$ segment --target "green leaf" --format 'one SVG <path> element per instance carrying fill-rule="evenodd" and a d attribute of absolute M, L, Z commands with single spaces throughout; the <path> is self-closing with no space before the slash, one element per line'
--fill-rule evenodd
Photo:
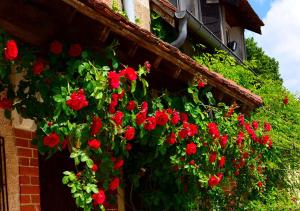
<path fill-rule="evenodd" d="M 136 89 L 136 81 L 132 81 L 131 84 L 131 93 L 134 93 Z"/>

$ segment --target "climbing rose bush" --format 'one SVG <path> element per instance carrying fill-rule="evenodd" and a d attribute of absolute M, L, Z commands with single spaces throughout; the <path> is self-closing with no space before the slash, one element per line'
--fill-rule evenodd
<path fill-rule="evenodd" d="M 126 183 L 131 183 L 136 190 L 143 185 L 142 181 L 150 177 L 155 181 L 155 177 L 161 173 L 167 180 L 160 178 L 157 184 L 164 181 L 157 189 L 167 186 L 176 188 L 174 192 L 165 193 L 177 198 L 167 203 L 163 198 L 149 191 L 143 199 L 146 203 L 149 195 L 157 201 L 157 209 L 161 206 L 171 209 L 187 209 L 200 204 L 199 200 L 205 201 L 204 208 L 221 207 L 225 209 L 236 206 L 241 198 L 233 200 L 230 195 L 240 196 L 251 193 L 255 195 L 261 193 L 267 183 L 267 164 L 272 146 L 272 142 L 267 133 L 272 129 L 270 124 L 247 120 L 243 114 L 235 114 L 235 107 L 229 107 L 222 103 L 216 104 L 209 87 L 200 76 L 196 76 L 184 93 L 170 93 L 166 91 L 151 93 L 146 75 L 151 74 L 151 66 L 149 62 L 134 68 L 120 63 L 114 55 L 112 46 L 101 52 L 91 52 L 77 44 L 65 44 L 57 40 L 52 42 L 49 47 L 49 52 L 45 52 L 43 59 L 27 50 L 27 57 L 18 55 L 18 48 L 15 41 L 9 40 L 3 45 L 5 67 L 8 71 L 14 64 L 25 73 L 24 79 L 20 81 L 14 94 L 8 98 L 1 99 L 0 106 L 10 112 L 13 107 L 23 116 L 35 120 L 38 127 L 34 142 L 38 147 L 40 154 L 51 155 L 63 150 L 69 149 L 77 170 L 64 172 L 62 182 L 69 187 L 77 205 L 85 210 L 105 209 L 105 203 L 114 203 L 116 191 Z M 2 89 L 12 88 L 6 74 L 2 79 Z M 225 186 L 234 183 L 233 187 L 231 195 L 226 194 Z M 102 58 L 106 55 L 106 59 L 99 59 L 101 53 Z M 15 99 L 14 104 L 10 103 Z"/>

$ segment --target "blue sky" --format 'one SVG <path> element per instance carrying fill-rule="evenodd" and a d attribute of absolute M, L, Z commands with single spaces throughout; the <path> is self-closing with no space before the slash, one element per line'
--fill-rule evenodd
<path fill-rule="evenodd" d="M 257 42 L 259 46 L 263 48 L 267 55 L 275 58 L 279 62 L 280 68 L 280 74 L 283 79 L 285 87 L 292 92 L 300 95 L 300 0 L 248 0 L 256 12 L 266 25 L 262 29 L 262 35 L 255 34 L 247 31 L 246 36 L 253 36 Z"/>

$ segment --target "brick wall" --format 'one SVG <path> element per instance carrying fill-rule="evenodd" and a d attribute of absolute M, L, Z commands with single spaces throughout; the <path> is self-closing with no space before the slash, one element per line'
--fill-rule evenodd
<path fill-rule="evenodd" d="M 31 141 L 34 137 L 34 133 L 32 132 L 19 129 L 14 129 L 16 141 L 17 154 L 19 166 L 19 173 L 20 195 L 20 211 L 40 211 L 40 192 L 39 177 L 38 156 L 38 152 L 35 146 L 31 145 Z"/>

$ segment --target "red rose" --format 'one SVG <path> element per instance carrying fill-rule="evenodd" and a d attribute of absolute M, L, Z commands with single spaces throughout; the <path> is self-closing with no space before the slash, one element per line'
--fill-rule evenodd
<path fill-rule="evenodd" d="M 111 104 L 110 103 L 108 110 L 108 111 L 110 114 L 114 114 L 116 111 L 115 106 Z"/>
<path fill-rule="evenodd" d="M 223 168 L 225 164 L 226 160 L 225 156 L 222 156 L 218 163 L 218 166 L 221 168 Z"/>
<path fill-rule="evenodd" d="M 283 103 L 286 105 L 288 105 L 289 101 L 288 96 L 285 96 L 284 100 L 283 98 Z"/>
<path fill-rule="evenodd" d="M 197 147 L 195 143 L 191 142 L 192 143 L 188 143 L 186 146 L 186 154 L 189 156 L 193 154 L 196 154 L 197 152 Z"/>
<path fill-rule="evenodd" d="M 9 61 L 13 61 L 17 59 L 18 55 L 18 48 L 16 42 L 13 40 L 8 40 L 6 44 L 6 46 L 4 50 L 4 55 L 5 59 Z"/>
<path fill-rule="evenodd" d="M 263 184 L 260 180 L 258 183 L 257 181 L 257 185 L 260 189 L 263 185 Z"/>
<path fill-rule="evenodd" d="M 117 177 L 115 177 L 111 182 L 109 185 L 109 189 L 113 191 L 117 189 L 119 187 L 120 183 L 120 179 Z"/>
<path fill-rule="evenodd" d="M 51 148 L 53 148 L 59 144 L 60 138 L 55 132 L 50 133 L 47 137 L 46 135 L 43 139 L 43 141 L 44 145 L 49 146 Z"/>
<path fill-rule="evenodd" d="M 178 124 L 179 120 L 180 122 L 180 117 L 179 112 L 175 111 L 172 113 L 171 123 L 174 125 Z"/>
<path fill-rule="evenodd" d="M 143 124 L 146 120 L 146 114 L 142 112 L 139 112 L 136 116 L 136 124 L 139 125 Z"/>
<path fill-rule="evenodd" d="M 120 100 L 123 99 L 124 95 L 125 97 L 125 92 L 123 88 L 120 94 L 116 94 L 118 95 L 118 99 Z"/>
<path fill-rule="evenodd" d="M 156 111 L 155 116 L 157 125 L 164 126 L 168 121 L 168 115 L 163 111 Z"/>
<path fill-rule="evenodd" d="M 91 149 L 95 149 L 96 150 L 100 148 L 101 144 L 101 142 L 100 141 L 96 139 L 93 139 L 88 141 L 88 145 Z"/>
<path fill-rule="evenodd" d="M 264 135 L 260 140 L 260 143 L 264 145 L 268 143 L 270 138 L 269 137 L 268 135 Z"/>
<path fill-rule="evenodd" d="M 195 165 L 195 160 L 191 160 L 189 163 L 189 165 Z"/>
<path fill-rule="evenodd" d="M 94 115 L 93 120 L 91 127 L 91 133 L 90 133 L 93 137 L 93 135 L 97 135 L 102 127 L 102 121 L 100 117 L 95 116 Z"/>
<path fill-rule="evenodd" d="M 151 63 L 150 65 L 149 61 L 145 61 L 144 65 L 147 71 L 150 72 L 151 68 Z"/>
<path fill-rule="evenodd" d="M 186 122 L 188 122 L 188 115 L 186 113 L 182 112 L 180 114 L 180 118 L 183 123 Z"/>
<path fill-rule="evenodd" d="M 40 75 L 44 70 L 46 66 L 46 64 L 44 60 L 43 59 L 39 59 L 37 60 L 36 60 L 33 66 L 33 73 L 36 75 Z"/>
<path fill-rule="evenodd" d="M 63 50 L 63 46 L 62 43 L 56 40 L 54 41 L 50 44 L 50 52 L 57 55 L 61 54 Z"/>
<path fill-rule="evenodd" d="M 129 67 L 125 69 L 125 76 L 128 80 L 133 81 L 137 79 L 137 74 L 135 70 L 133 68 Z"/>
<path fill-rule="evenodd" d="M 127 143 L 125 147 L 126 151 L 131 151 L 132 149 L 132 144 L 128 143 Z"/>
<path fill-rule="evenodd" d="M 9 99 L 5 98 L 3 98 L 0 102 L 0 108 L 5 109 L 11 109 L 12 107 L 12 103 Z"/>
<path fill-rule="evenodd" d="M 176 143 L 176 137 L 175 133 L 172 132 L 167 138 L 166 141 L 168 144 L 172 145 Z"/>
<path fill-rule="evenodd" d="M 271 130 L 271 125 L 267 122 L 265 122 L 264 125 L 264 130 L 267 132 Z"/>
<path fill-rule="evenodd" d="M 145 100 L 143 103 L 142 101 L 141 108 L 141 112 L 146 113 L 147 115 L 148 111 L 148 104 Z"/>
<path fill-rule="evenodd" d="M 198 89 L 204 88 L 206 84 L 202 81 L 199 81 L 198 84 Z"/>
<path fill-rule="evenodd" d="M 219 184 L 220 180 L 219 177 L 218 177 L 214 175 L 213 175 L 209 178 L 208 183 L 211 188 Z"/>
<path fill-rule="evenodd" d="M 130 126 L 128 127 L 127 128 L 125 132 L 125 136 L 126 140 L 129 140 L 127 141 L 134 139 L 135 135 L 135 128 Z"/>
<path fill-rule="evenodd" d="M 98 170 L 98 165 L 94 164 L 93 163 L 92 170 L 93 172 L 97 172 Z"/>
<path fill-rule="evenodd" d="M 269 146 L 269 148 L 271 148 L 273 144 L 272 140 L 270 139 L 268 144 Z"/>
<path fill-rule="evenodd" d="M 87 106 L 88 106 L 88 100 L 87 102 L 86 97 L 83 89 L 79 89 L 77 92 L 73 92 L 70 97 L 70 99 L 66 101 L 66 104 L 72 109 L 76 111 L 77 111 Z"/>
<path fill-rule="evenodd" d="M 256 121 L 253 121 L 252 124 L 253 129 L 256 130 L 258 129 L 259 125 L 260 124 Z"/>
<path fill-rule="evenodd" d="M 112 89 L 115 89 L 119 88 L 120 84 L 120 75 L 117 73 L 113 71 L 112 71 L 108 73 L 108 76 L 109 84 Z"/>
<path fill-rule="evenodd" d="M 122 120 L 124 116 L 123 112 L 119 111 L 117 111 L 114 116 L 113 118 L 112 116 L 112 120 L 117 124 L 115 125 L 122 125 Z"/>
<path fill-rule="evenodd" d="M 216 160 L 217 156 L 217 152 L 212 152 L 209 157 L 209 161 L 210 163 L 214 163 Z"/>
<path fill-rule="evenodd" d="M 240 131 L 238 134 L 238 135 L 236 143 L 239 145 L 241 144 L 244 138 L 244 133 Z"/>
<path fill-rule="evenodd" d="M 137 106 L 135 102 L 135 101 L 132 100 L 128 102 L 127 107 L 126 105 L 127 110 L 131 111 L 135 110 L 136 106 Z"/>
<path fill-rule="evenodd" d="M 188 135 L 188 130 L 184 128 L 182 129 L 178 132 L 178 137 L 179 135 L 180 139 L 185 139 Z"/>
<path fill-rule="evenodd" d="M 219 138 L 220 134 L 220 132 L 219 132 L 217 124 L 213 122 L 212 122 L 208 124 L 208 128 L 209 132 L 213 138 Z"/>
<path fill-rule="evenodd" d="M 116 161 L 114 165 L 113 169 L 116 170 L 120 168 L 124 165 L 124 160 L 121 159 L 121 160 Z"/>
<path fill-rule="evenodd" d="M 197 125 L 188 123 L 184 123 L 184 128 L 185 126 L 188 131 L 188 136 L 192 137 L 198 133 L 198 129 Z"/>
<path fill-rule="evenodd" d="M 223 174 L 222 173 L 217 173 L 216 175 L 219 179 L 219 183 L 223 178 Z"/>
<path fill-rule="evenodd" d="M 92 195 L 92 199 L 94 200 L 93 205 L 94 203 L 94 206 L 100 205 L 104 203 L 105 199 L 106 199 L 105 194 L 103 190 L 99 189 L 99 192 Z"/>
<path fill-rule="evenodd" d="M 219 141 L 220 142 L 221 148 L 225 148 L 227 143 L 228 137 L 227 135 L 222 135 Z"/>
<path fill-rule="evenodd" d="M 156 118 L 154 117 L 148 117 L 146 120 L 145 124 L 144 125 L 144 129 L 150 131 L 155 129 L 156 127 Z"/>
<path fill-rule="evenodd" d="M 68 51 L 68 55 L 71 57 L 77 57 L 81 55 L 82 49 L 80 44 L 72 44 L 69 49 Z"/>
<path fill-rule="evenodd" d="M 244 115 L 239 115 L 238 117 L 238 121 L 240 126 L 244 125 L 245 121 Z"/>

